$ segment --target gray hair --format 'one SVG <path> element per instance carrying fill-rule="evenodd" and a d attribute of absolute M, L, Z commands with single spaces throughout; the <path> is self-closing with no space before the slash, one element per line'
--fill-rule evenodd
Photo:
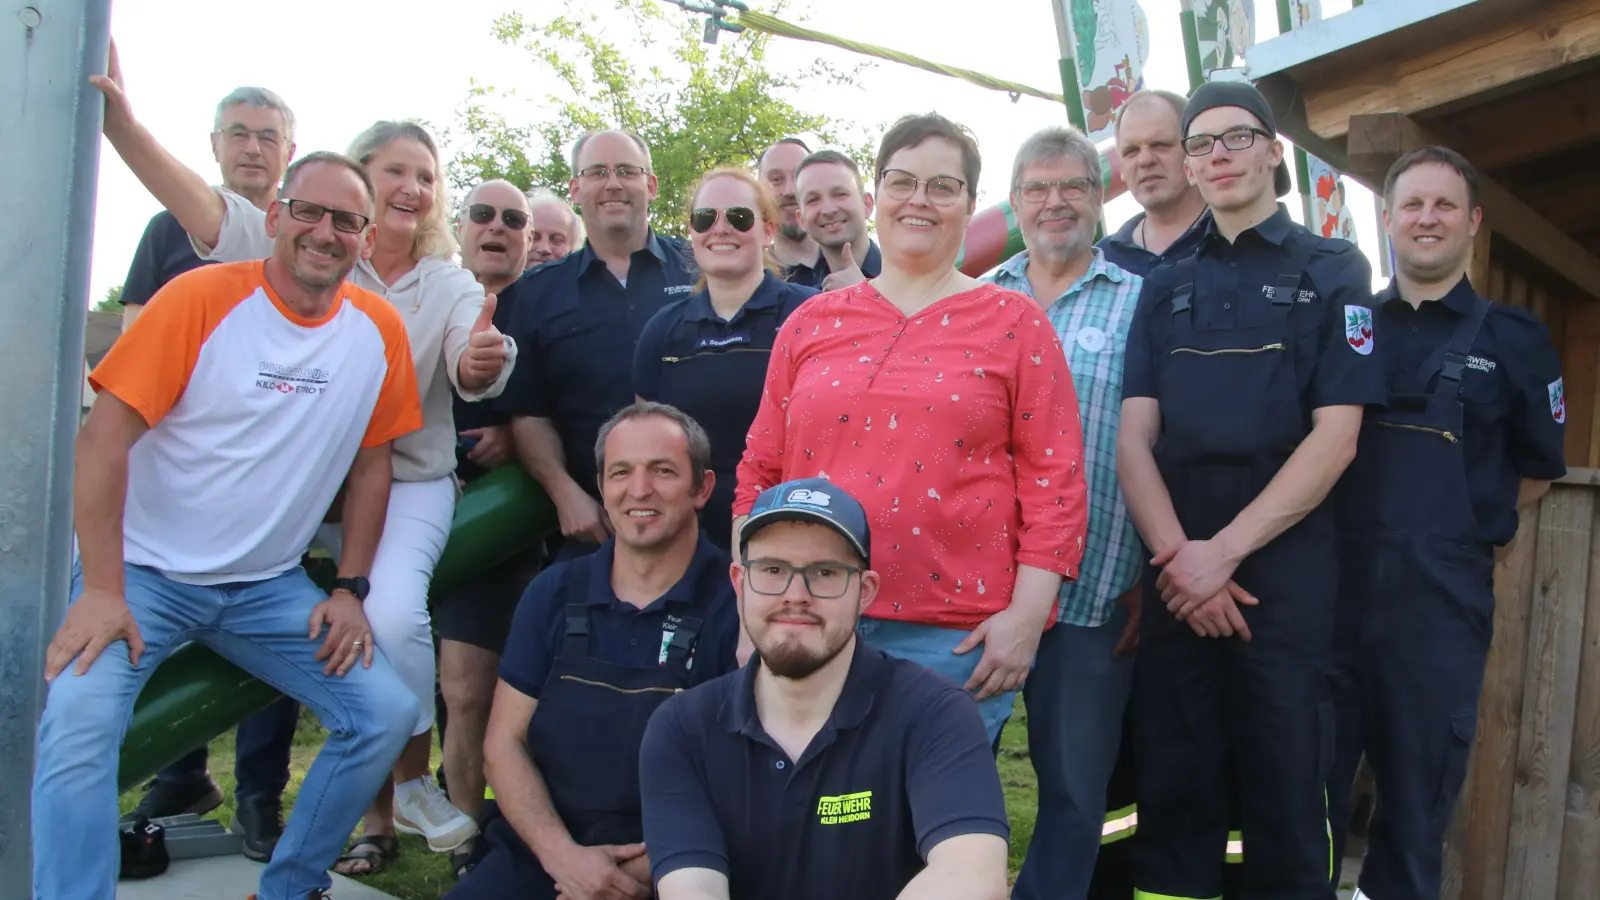
<path fill-rule="evenodd" d="M 604 134 L 617 134 L 626 137 L 641 151 L 645 158 L 645 168 L 653 171 L 653 166 L 650 149 L 646 142 L 636 133 L 621 129 L 608 128 L 589 132 L 579 137 L 575 143 L 571 152 L 571 170 L 573 177 L 577 177 L 582 149 L 591 138 Z"/>
<path fill-rule="evenodd" d="M 279 113 L 284 122 L 286 139 L 292 141 L 295 127 L 295 118 L 290 108 L 280 96 L 270 90 L 260 87 L 247 86 L 236 88 L 220 101 L 217 106 L 214 119 L 214 131 L 221 131 L 224 115 L 227 109 L 233 106 L 240 105 L 273 110 Z"/>
<path fill-rule="evenodd" d="M 603 477 L 605 469 L 605 446 L 609 436 L 616 426 L 626 421 L 653 416 L 666 418 L 678 424 L 686 435 L 692 482 L 697 490 L 703 483 L 706 472 L 710 470 L 711 454 L 709 438 L 699 423 L 687 414 L 672 405 L 651 401 L 638 401 L 616 412 L 600 429 L 595 444 L 596 471 Z"/>
<path fill-rule="evenodd" d="M 1046 160 L 1058 160 L 1077 158 L 1083 163 L 1087 176 L 1093 182 L 1095 198 L 1099 199 L 1103 192 L 1103 166 L 1100 154 L 1094 144 L 1078 129 L 1064 126 L 1051 126 L 1037 132 L 1026 139 L 1019 148 L 1014 163 L 1010 192 L 1014 196 L 1020 189 L 1022 173 L 1025 167 Z"/>
<path fill-rule="evenodd" d="M 536 187 L 526 192 L 531 211 L 543 205 L 554 205 L 560 207 L 569 219 L 570 243 L 571 247 L 580 247 L 586 242 L 586 230 L 581 217 L 573 207 L 570 201 L 546 187 Z"/>

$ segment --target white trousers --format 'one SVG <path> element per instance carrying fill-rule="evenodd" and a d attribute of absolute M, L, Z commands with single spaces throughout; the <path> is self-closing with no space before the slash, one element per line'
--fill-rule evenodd
<path fill-rule="evenodd" d="M 375 643 L 419 702 L 419 716 L 412 735 L 427 733 L 434 724 L 435 655 L 427 600 L 432 574 L 445 546 L 452 523 L 457 490 L 453 475 L 422 482 L 392 482 L 384 528 L 369 578 L 371 588 L 363 609 L 373 631 Z M 314 544 L 322 546 L 337 560 L 342 552 L 342 527 L 336 524 L 325 523 L 319 527 Z"/>

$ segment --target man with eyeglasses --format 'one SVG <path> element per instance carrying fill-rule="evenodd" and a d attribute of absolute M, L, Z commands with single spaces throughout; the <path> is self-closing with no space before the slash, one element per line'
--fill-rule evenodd
<path fill-rule="evenodd" d="M 75 523 L 80 548 L 68 611 L 46 654 L 44 676 L 49 685 L 33 789 L 34 888 L 24 894 L 44 900 L 105 900 L 117 892 L 116 784 L 118 749 L 140 688 L 170 652 L 195 640 L 313 709 L 330 734 L 301 786 L 287 829 L 260 876 L 259 900 L 321 898 L 330 884 L 328 870 L 405 745 L 417 717 L 416 700 L 375 644 L 362 601 L 384 524 L 392 475 L 391 444 L 422 426 L 422 409 L 404 321 L 388 301 L 345 281 L 359 258 L 372 250 L 373 187 L 362 166 L 338 154 L 315 153 L 288 168 L 283 198 L 268 208 L 265 227 L 275 244 L 268 259 L 208 266 L 170 281 L 88 377 L 99 396 L 76 439 Z M 344 542 L 333 592 L 322 591 L 301 568 L 301 556 L 342 484 Z"/>
<path fill-rule="evenodd" d="M 789 276 L 802 272 L 810 272 L 815 268 L 821 252 L 819 246 L 808 234 L 801 218 L 796 185 L 796 172 L 800 163 L 810 152 L 808 145 L 798 138 L 787 137 L 779 140 L 765 150 L 758 160 L 758 178 L 769 185 L 779 200 L 780 221 L 771 245 L 773 257 Z"/>
<path fill-rule="evenodd" d="M 659 900 L 810 900 L 822 897 L 1000 900 L 1006 896 L 1008 827 L 1003 794 L 978 705 L 960 686 L 912 661 L 886 655 L 856 637 L 861 614 L 886 584 L 871 567 L 869 518 L 857 500 L 824 477 L 781 482 L 760 494 L 738 532 L 739 559 L 730 568 L 742 622 L 756 649 L 746 667 L 667 701 L 651 719 L 640 755 L 645 841 Z"/>
<path fill-rule="evenodd" d="M 273 92 L 259 87 L 238 87 L 219 102 L 210 139 L 213 153 L 221 168 L 223 185 L 264 210 L 277 196 L 279 182 L 294 152 L 294 115 L 285 102 Z M 243 855 L 258 861 L 268 860 L 281 833 L 281 796 L 288 783 L 290 754 L 299 711 L 298 704 L 286 697 L 241 722 L 235 734 L 236 830 L 243 834 Z M 184 273 L 208 264 L 196 254 L 188 236 L 171 213 L 163 209 L 150 220 L 137 248 L 121 294 L 124 332 L 130 327 L 149 302 L 167 283 Z M 188 813 L 202 815 L 220 806 L 224 798 L 207 770 L 208 751 L 203 746 L 161 770 L 148 786 L 136 809 L 128 816 L 165 817 Z"/>
<path fill-rule="evenodd" d="M 220 166 L 223 186 L 264 210 L 277 195 L 279 182 L 294 152 L 294 115 L 285 102 L 272 91 L 258 87 L 238 87 L 219 102 L 210 139 L 213 155 Z M 135 252 L 120 300 L 124 308 L 122 330 L 126 331 L 156 292 L 177 275 L 206 264 L 195 252 L 185 231 L 170 212 L 163 209 L 150 220 Z"/>
<path fill-rule="evenodd" d="M 858 164 L 847 155 L 831 150 L 821 150 L 810 154 L 800 161 L 794 173 L 794 188 L 798 197 L 800 219 L 811 238 L 822 250 L 814 265 L 797 264 L 791 267 L 788 281 L 824 291 L 836 290 L 879 276 L 882 267 L 880 247 L 868 235 L 867 222 L 873 211 L 873 196 L 866 191 Z"/>
<path fill-rule="evenodd" d="M 615 529 L 600 503 L 590 448 L 602 422 L 632 401 L 631 362 L 639 335 L 650 318 L 665 305 L 691 292 L 693 264 L 681 239 L 656 234 L 649 226 L 649 205 L 658 193 L 648 148 L 638 135 L 609 129 L 584 135 L 574 146 L 569 194 L 581 210 L 588 239 L 582 251 L 533 269 L 508 288 L 499 300 L 512 308 L 509 333 L 528 349 L 527 362 L 515 368 L 496 408 L 510 415 L 518 458 L 544 488 L 557 508 L 562 536 L 558 558 L 567 559 L 595 551 Z"/>
<path fill-rule="evenodd" d="M 484 751 L 496 806 L 484 831 L 483 854 L 447 900 L 536 900 L 650 897 L 650 865 L 641 825 L 639 757 L 645 725 L 656 708 L 670 696 L 735 669 L 738 624 L 734 592 L 726 577 L 730 558 L 702 535 L 697 518 L 714 485 L 708 436 L 692 418 L 668 404 L 638 402 L 619 411 L 600 427 L 591 457 L 616 531 L 595 553 L 555 564 L 533 581 L 517 607 L 502 662 Z"/>
<path fill-rule="evenodd" d="M 1143 280 L 1110 262 L 1093 241 L 1102 206 L 1102 163 L 1095 145 L 1076 129 L 1051 126 L 1025 139 L 1014 161 L 1010 200 L 1027 249 L 1003 264 L 989 281 L 1039 300 L 1067 355 L 1083 424 L 1085 472 L 1092 501 L 1079 577 L 1060 586 L 1055 625 L 1044 632 L 1024 689 L 1030 752 L 1039 785 L 1035 833 L 1012 895 L 1017 900 L 1086 897 L 1101 842 L 1107 786 L 1117 755 L 1132 677 L 1131 647 L 1137 643 L 1137 584 L 1142 563 L 1140 542 L 1116 482 L 1115 463 L 1127 335 Z"/>
<path fill-rule="evenodd" d="M 1134 679 L 1133 706 L 1139 820 L 1132 856 L 1137 897 L 1212 898 L 1223 893 L 1232 763 L 1238 774 L 1246 891 L 1281 898 L 1333 898 L 1325 778 L 1333 725 L 1328 683 L 1338 571 L 1336 522 L 1326 496 L 1354 456 L 1365 404 L 1385 402 L 1383 376 L 1372 348 L 1370 266 L 1351 243 L 1319 236 L 1294 223 L 1278 200 L 1291 186 L 1272 111 L 1258 90 L 1245 83 L 1207 83 L 1186 104 L 1182 122 L 1187 172 L 1212 210 L 1196 257 L 1154 269 L 1145 282 L 1129 335 L 1117 464 L 1126 503 L 1153 557 L 1145 573 L 1139 660 Z"/>

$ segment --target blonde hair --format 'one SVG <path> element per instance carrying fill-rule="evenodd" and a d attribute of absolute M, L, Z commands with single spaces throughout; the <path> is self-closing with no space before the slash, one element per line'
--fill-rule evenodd
<path fill-rule="evenodd" d="M 435 165 L 432 206 L 426 217 L 418 223 L 413 238 L 411 254 L 416 261 L 429 256 L 448 258 L 457 252 L 458 245 L 449 225 L 450 201 L 436 143 L 426 129 L 416 122 L 381 120 L 360 133 L 351 143 L 347 156 L 366 166 L 380 150 L 396 140 L 403 139 L 415 141 L 427 149 Z"/>
<path fill-rule="evenodd" d="M 724 166 L 705 172 L 694 184 L 688 195 L 688 203 L 685 212 L 686 220 L 692 217 L 700 193 L 709 182 L 718 178 L 732 178 L 749 186 L 756 196 L 755 211 L 758 215 L 761 223 L 777 224 L 780 220 L 781 211 L 778 199 L 772 187 L 744 168 Z M 769 245 L 763 248 L 763 267 L 781 280 L 785 275 L 785 270 L 776 260 Z M 702 273 L 694 287 L 696 292 L 705 290 L 706 280 Z"/>

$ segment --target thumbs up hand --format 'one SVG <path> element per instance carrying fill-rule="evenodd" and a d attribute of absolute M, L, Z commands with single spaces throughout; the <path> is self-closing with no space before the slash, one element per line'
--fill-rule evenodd
<path fill-rule="evenodd" d="M 492 321 L 497 304 L 496 294 L 487 294 L 478 317 L 471 330 L 467 349 L 460 359 L 458 367 L 458 380 L 463 389 L 475 391 L 488 387 L 498 378 L 505 363 L 507 354 L 503 337 Z"/>
<path fill-rule="evenodd" d="M 855 259 L 853 250 L 851 245 L 847 243 L 842 247 L 842 256 L 843 268 L 826 276 L 821 287 L 822 291 L 831 291 L 841 289 L 865 281 L 866 277 Z"/>

